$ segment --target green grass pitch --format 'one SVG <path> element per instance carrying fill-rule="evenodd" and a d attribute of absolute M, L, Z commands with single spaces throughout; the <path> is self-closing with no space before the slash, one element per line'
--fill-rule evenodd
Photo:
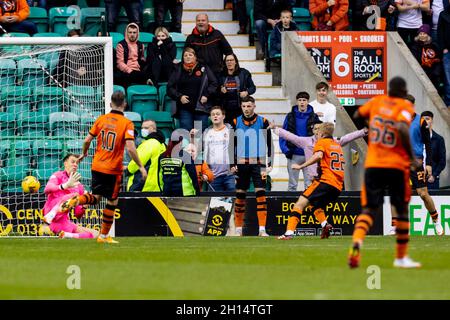
<path fill-rule="evenodd" d="M 261 238 L 253 237 L 235 238 L 190 237 L 182 238 L 159 237 L 141 238 L 118 238 L 120 245 L 100 245 L 93 240 L 53 239 L 0 239 L 0 299 L 274 299 L 450 299 L 450 237 L 411 237 L 410 256 L 424 265 L 419 270 L 399 270 L 392 267 L 395 242 L 395 237 L 368 237 L 362 251 L 362 266 L 356 270 L 350 270 L 346 264 L 347 253 L 351 241 L 350 237 L 336 237 L 324 240 L 314 237 L 299 237 L 290 241 L 279 241 L 274 238 Z M 67 268 L 71 265 L 79 265 L 81 273 L 81 289 L 70 290 L 66 288 Z M 381 289 L 367 289 L 367 279 L 374 274 L 366 272 L 369 265 L 380 266 Z"/>

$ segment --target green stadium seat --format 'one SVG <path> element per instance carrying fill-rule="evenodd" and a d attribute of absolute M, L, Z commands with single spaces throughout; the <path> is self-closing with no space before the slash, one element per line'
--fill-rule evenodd
<path fill-rule="evenodd" d="M 30 87 L 18 86 L 9 86 L 7 87 L 3 87 L 1 93 L 1 104 L 6 107 L 6 112 L 14 114 L 18 114 L 22 112 L 30 111 L 32 90 Z"/>
<path fill-rule="evenodd" d="M 89 131 L 96 120 L 101 114 L 100 112 L 91 112 L 91 114 L 84 114 L 80 116 L 81 130 L 83 131 L 83 135 L 87 135 L 89 132 Z"/>
<path fill-rule="evenodd" d="M 174 42 L 177 49 L 177 54 L 176 58 L 180 61 L 182 57 L 182 53 L 184 49 L 186 38 L 186 36 L 185 35 L 181 33 L 176 33 L 174 32 L 170 34 L 173 42 Z"/>
<path fill-rule="evenodd" d="M 28 20 L 34 22 L 38 30 L 38 32 L 47 32 L 48 30 L 48 19 L 47 10 L 43 8 L 37 7 L 30 7 L 29 10 L 29 15 L 27 19 Z"/>
<path fill-rule="evenodd" d="M 62 111 L 63 97 L 63 89 L 59 87 L 49 86 L 45 86 L 41 87 L 35 88 L 34 93 L 35 104 L 38 111 L 48 116 L 52 113 Z"/>
<path fill-rule="evenodd" d="M 18 129 L 19 133 L 23 136 L 32 137 L 44 137 L 47 135 L 48 125 L 48 119 L 49 119 L 48 115 L 38 112 L 25 112 L 18 115 L 17 120 L 18 118 Z"/>
<path fill-rule="evenodd" d="M 159 93 L 159 101 L 160 111 L 164 111 L 172 113 L 174 105 L 174 101 L 167 95 L 167 85 L 163 85 L 158 88 Z"/>
<path fill-rule="evenodd" d="M 9 136 L 11 137 L 15 135 L 16 122 L 15 121 L 15 114 L 13 113 L 7 113 L 1 112 L 0 115 L 0 136 L 1 138 Z"/>
<path fill-rule="evenodd" d="M 125 112 L 124 114 L 126 118 L 127 118 L 133 122 L 135 129 L 139 131 L 141 129 L 142 123 L 142 118 L 141 114 L 134 112 Z"/>
<path fill-rule="evenodd" d="M 143 14 L 143 29 L 145 30 L 149 30 L 151 25 L 153 25 L 155 20 L 155 9 L 152 7 L 144 7 Z"/>
<path fill-rule="evenodd" d="M 60 37 L 62 36 L 58 33 L 50 32 L 40 32 L 35 34 L 34 33 L 33 37 Z"/>
<path fill-rule="evenodd" d="M 54 7 L 49 10 L 49 20 L 50 30 L 53 32 L 58 33 L 62 36 L 67 36 L 67 34 L 70 29 L 76 29 L 76 26 L 71 26 L 69 19 L 77 19 L 77 17 L 80 17 L 80 11 L 75 8 L 77 7 Z"/>
<path fill-rule="evenodd" d="M 63 146 L 61 142 L 56 140 L 36 140 L 33 144 L 33 155 L 38 169 L 50 169 L 55 171 L 61 167 Z"/>
<path fill-rule="evenodd" d="M 127 92 L 127 96 L 128 104 L 131 108 L 131 111 L 136 112 L 141 114 L 141 116 L 147 111 L 156 111 L 158 106 L 158 95 L 156 87 L 147 85 L 133 85 L 128 87 Z"/>
<path fill-rule="evenodd" d="M 31 36 L 27 33 L 17 32 L 9 32 L 9 36 L 12 37 L 29 37 Z M 5 35 L 4 33 L 3 37 L 7 37 L 6 33 Z"/>
<path fill-rule="evenodd" d="M 110 36 L 112 37 L 113 44 L 113 48 L 116 48 L 117 44 L 121 41 L 124 40 L 124 34 L 123 34 L 116 32 L 110 32 Z"/>
<path fill-rule="evenodd" d="M 114 85 L 113 88 L 113 92 L 120 91 L 124 93 L 125 95 L 126 93 L 126 91 L 124 87 L 119 85 Z"/>
<path fill-rule="evenodd" d="M 29 172 L 31 163 L 32 149 L 31 141 L 27 140 L 20 140 L 13 143 L 14 148 L 13 151 L 9 157 L 7 162 L 7 166 L 11 168 L 15 168 L 17 172 Z M 24 178 L 22 176 L 20 179 Z"/>
<path fill-rule="evenodd" d="M 122 34 L 123 35 L 125 34 L 125 30 L 127 25 L 129 24 L 129 20 L 124 9 L 125 8 L 122 8 L 117 18 L 116 31 L 117 32 Z"/>
<path fill-rule="evenodd" d="M 293 8 L 293 19 L 295 23 L 296 23 L 299 30 L 303 31 L 307 31 L 311 30 L 311 20 L 312 18 L 308 9 L 304 8 Z"/>
<path fill-rule="evenodd" d="M 67 153 L 72 153 L 77 154 L 81 153 L 84 142 L 84 140 L 82 139 L 72 139 L 74 140 L 70 140 L 66 141 L 66 147 L 65 149 Z"/>
<path fill-rule="evenodd" d="M 17 167 L 6 167 L 4 168 L 0 168 L 0 178 L 1 190 L 5 192 L 22 192 L 21 182 L 23 178 L 27 176 L 30 172 L 29 168 Z"/>
<path fill-rule="evenodd" d="M 54 70 L 57 66 L 59 61 L 59 51 L 52 51 L 54 52 L 49 52 L 43 53 L 38 55 L 38 59 L 43 60 L 44 60 L 47 62 L 48 70 L 52 75 Z M 50 85 L 55 85 L 57 84 L 53 81 L 49 79 L 50 83 Z"/>
<path fill-rule="evenodd" d="M 12 59 L 0 59 L 0 88 L 4 87 L 5 86 L 11 86 L 15 85 L 16 81 L 16 68 L 17 70 L 16 62 Z"/>
<path fill-rule="evenodd" d="M 1 47 L 1 50 L 4 55 L 9 54 L 14 55 L 22 54 L 22 53 L 31 51 L 31 46 L 27 45 L 19 46 L 21 45 L 5 45 Z M 8 35 L 3 33 L 2 37 L 30 37 L 30 35 L 26 33 L 12 32 L 11 31 Z M 21 56 L 19 56 L 15 57 L 15 60 L 21 60 L 19 59 L 29 58 L 25 55 Z"/>
<path fill-rule="evenodd" d="M 139 41 L 143 43 L 145 48 L 147 48 L 148 44 L 152 42 L 154 37 L 154 35 L 150 33 L 144 32 L 140 32 L 139 35 Z"/>
<path fill-rule="evenodd" d="M 144 113 L 144 120 L 148 120 L 150 119 L 155 121 L 157 125 L 157 129 L 161 131 L 164 135 L 166 138 L 170 138 L 171 134 L 174 129 L 174 126 L 173 119 L 170 112 L 158 111 L 149 111 Z"/>
<path fill-rule="evenodd" d="M 3 140 L 3 138 L 0 142 L 0 167 L 4 167 L 6 165 L 6 161 L 4 160 L 7 160 L 9 156 L 11 148 L 11 142 L 8 140 Z M 1 131 L 1 127 L 0 129 Z"/>
<path fill-rule="evenodd" d="M 101 8 L 102 7 L 90 7 L 86 8 L 81 8 L 81 22 L 83 33 L 84 35 L 93 36 L 97 36 L 98 32 L 100 32 L 102 28 L 101 29 L 102 21 L 102 16 L 105 16 L 106 12 L 105 7 Z"/>
<path fill-rule="evenodd" d="M 80 115 L 85 114 L 88 110 L 92 110 L 96 95 L 96 91 L 93 87 L 89 86 L 69 86 L 66 88 L 69 93 L 65 92 L 64 97 L 65 104 L 70 106 L 70 111 L 80 116 Z M 72 99 L 75 99 L 84 105 L 83 106 L 77 102 Z"/>
<path fill-rule="evenodd" d="M 38 179 L 40 183 L 40 187 L 39 192 L 43 192 L 45 189 L 45 187 L 53 173 L 54 173 L 60 169 L 61 168 L 54 167 L 56 168 L 44 168 L 36 169 L 32 171 L 32 175 Z"/>
<path fill-rule="evenodd" d="M 78 136 L 80 132 L 79 128 L 80 124 L 79 118 L 76 114 L 69 112 L 57 112 L 50 114 L 49 120 L 50 130 L 52 136 L 68 137 L 72 138 Z"/>
<path fill-rule="evenodd" d="M 18 62 L 18 77 L 17 82 L 23 86 L 28 87 L 34 88 L 45 85 L 47 80 L 48 76 L 46 72 L 44 72 L 42 68 L 47 69 L 48 67 L 46 60 L 36 59 L 23 59 Z"/>

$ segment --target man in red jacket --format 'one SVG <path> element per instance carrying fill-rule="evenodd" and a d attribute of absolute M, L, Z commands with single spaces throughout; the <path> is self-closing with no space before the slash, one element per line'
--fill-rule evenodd
<path fill-rule="evenodd" d="M 348 19 L 349 1 L 347 0 L 311 0 L 309 4 L 309 8 L 310 12 L 313 17 L 312 25 L 314 30 L 318 30 L 320 31 L 327 30 L 344 31 L 348 29 L 349 23 Z"/>

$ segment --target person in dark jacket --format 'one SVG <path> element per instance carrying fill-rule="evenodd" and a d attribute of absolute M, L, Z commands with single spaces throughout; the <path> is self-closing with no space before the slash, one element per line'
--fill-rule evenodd
<path fill-rule="evenodd" d="M 141 0 L 104 0 L 105 4 L 107 23 L 107 31 L 112 32 L 116 31 L 118 17 L 122 7 L 124 8 L 129 21 L 129 23 L 136 23 L 141 29 L 142 25 L 142 15 Z"/>
<path fill-rule="evenodd" d="M 223 56 L 231 54 L 233 51 L 230 45 L 222 33 L 218 30 L 212 27 L 209 23 L 208 14 L 198 14 L 196 18 L 196 26 L 186 40 L 185 47 L 191 47 L 196 51 L 199 62 L 208 66 L 218 78 L 222 69 Z"/>
<path fill-rule="evenodd" d="M 297 31 L 298 29 L 296 24 L 292 20 L 292 12 L 289 10 L 283 10 L 280 15 L 280 20 L 275 26 L 272 31 L 270 36 L 270 40 L 269 57 L 273 58 L 281 54 L 281 44 L 282 32 L 287 31 Z"/>
<path fill-rule="evenodd" d="M 174 116 L 179 118 L 181 128 L 189 131 L 194 128 L 194 121 L 202 121 L 202 131 L 208 127 L 209 112 L 211 108 L 211 104 L 209 100 L 210 96 L 216 92 L 217 88 L 217 81 L 212 71 L 206 66 L 198 62 L 196 53 L 194 48 L 186 47 L 183 52 L 182 62 L 178 65 L 176 69 L 172 74 L 168 82 L 167 89 L 167 93 L 172 100 L 176 101 L 176 111 Z"/>
<path fill-rule="evenodd" d="M 298 136 L 305 137 L 313 135 L 313 130 L 314 124 L 320 123 L 319 117 L 314 113 L 314 109 L 309 103 L 310 95 L 306 92 L 299 92 L 296 97 L 297 101 L 297 105 L 293 106 L 291 112 L 286 115 L 282 128 Z M 287 159 L 287 169 L 289 177 L 288 191 L 297 191 L 299 175 L 299 170 L 292 169 L 292 164 L 301 164 L 305 162 L 305 157 L 304 150 L 295 146 L 294 144 L 280 137 L 279 140 L 280 148 Z M 307 174 L 307 170 L 303 170 L 303 174 L 305 183 L 305 188 L 311 184 L 313 176 L 311 177 Z"/>
<path fill-rule="evenodd" d="M 256 88 L 252 79 L 251 74 L 247 69 L 240 68 L 238 58 L 233 52 L 232 54 L 225 56 L 224 63 L 225 66 L 219 79 L 221 97 L 222 105 L 226 113 L 225 122 L 231 124 L 233 120 L 242 114 L 242 110 L 240 102 L 241 99 L 256 92 Z"/>
<path fill-rule="evenodd" d="M 167 29 L 163 27 L 160 27 L 155 30 L 155 36 L 152 42 L 148 45 L 147 52 L 147 60 L 146 64 L 148 77 L 152 79 L 153 84 L 157 87 L 160 82 L 167 82 L 175 67 L 177 49 Z"/>
<path fill-rule="evenodd" d="M 410 49 L 412 53 L 423 69 L 429 78 L 432 82 L 436 89 L 439 89 L 441 75 L 442 61 L 440 52 L 436 44 L 432 43 L 431 33 L 431 29 L 429 25 L 425 24 L 419 28 L 419 32 L 412 45 Z"/>
<path fill-rule="evenodd" d="M 163 196 L 168 196 L 172 197 L 181 196 L 197 196 L 200 192 L 197 180 L 197 174 L 194 162 L 190 154 L 182 148 L 183 137 L 174 132 L 172 136 L 166 151 L 159 156 L 159 163 L 158 174 L 160 186 Z"/>
<path fill-rule="evenodd" d="M 438 24 L 438 42 L 443 54 L 443 66 L 445 78 L 445 91 L 444 100 L 447 106 L 450 107 L 450 51 L 449 53 L 450 47 L 450 6 L 447 6 L 441 13 L 439 17 Z"/>
<path fill-rule="evenodd" d="M 435 132 L 432 128 L 434 115 L 431 111 L 423 111 L 421 117 L 427 122 L 431 137 L 431 149 L 432 155 L 431 157 L 432 175 L 428 177 L 428 189 L 439 189 L 439 177 L 441 173 L 446 167 L 446 152 L 445 141 L 443 137 Z"/>
<path fill-rule="evenodd" d="M 153 5 L 155 9 L 155 23 L 157 28 L 162 26 L 164 22 L 165 14 L 166 16 L 167 11 L 170 11 L 171 19 L 171 26 L 170 31 L 173 32 L 181 33 L 183 6 L 183 2 L 186 0 L 155 0 Z"/>
<path fill-rule="evenodd" d="M 281 11 L 287 9 L 292 10 L 291 1 L 287 0 L 254 0 L 254 17 L 256 30 L 259 42 L 261 47 L 261 51 L 257 53 L 259 57 L 264 57 L 266 51 L 267 39 L 267 30 L 273 29 L 279 21 Z"/>

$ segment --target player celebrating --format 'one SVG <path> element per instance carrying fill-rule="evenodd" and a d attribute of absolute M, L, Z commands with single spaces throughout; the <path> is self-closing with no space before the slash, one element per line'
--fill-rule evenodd
<path fill-rule="evenodd" d="M 123 157 L 125 145 L 129 154 L 138 166 L 141 173 L 141 178 L 145 181 L 147 177 L 147 172 L 140 160 L 137 153 L 134 141 L 134 126 L 132 122 L 126 118 L 123 113 L 126 107 L 125 94 L 119 91 L 115 91 L 111 97 L 111 112 L 101 116 L 96 120 L 85 139 L 83 146 L 82 153 L 78 161 L 80 161 L 87 156 L 89 147 L 93 139 L 97 136 L 97 145 L 92 164 L 92 194 L 87 194 L 75 196 L 61 204 L 61 211 L 66 212 L 76 205 L 94 205 L 98 203 L 102 197 L 107 198 L 107 203 L 103 213 L 101 230 L 100 235 L 96 240 L 100 243 L 119 243 L 114 240 L 108 234 L 114 221 L 114 212 L 117 207 L 118 201 L 118 195 L 121 183 L 123 166 Z"/>
<path fill-rule="evenodd" d="M 44 217 L 44 223 L 49 224 L 49 229 L 54 233 L 59 235 L 60 238 L 92 238 L 98 235 L 98 231 L 82 227 L 70 221 L 68 212 L 63 213 L 59 211 L 60 204 L 75 195 L 80 195 L 84 194 L 84 187 L 79 181 L 81 176 L 77 171 L 78 166 L 77 161 L 79 156 L 72 154 L 68 154 L 63 158 L 64 170 L 56 172 L 51 176 L 45 188 L 44 192 L 48 197 L 43 209 Z M 84 215 L 84 208 L 79 205 L 75 207 L 75 215 L 78 219 Z M 48 227 L 45 226 L 42 228 L 47 229 Z"/>
<path fill-rule="evenodd" d="M 314 147 L 312 157 L 296 168 L 300 170 L 313 164 L 320 162 L 318 169 L 318 175 L 313 182 L 303 193 L 299 198 L 294 207 L 288 220 L 287 229 L 284 235 L 277 238 L 283 240 L 291 240 L 295 230 L 306 207 L 310 204 L 316 209 L 321 209 L 314 212 L 318 221 L 321 222 L 322 228 L 321 238 L 328 238 L 333 227 L 327 222 L 324 211 L 327 204 L 336 200 L 340 194 L 343 188 L 344 178 L 344 157 L 341 145 L 332 138 L 334 130 L 334 123 L 324 123 L 319 125 L 318 134 L 318 140 Z"/>
<path fill-rule="evenodd" d="M 353 244 L 350 250 L 348 261 L 350 268 L 358 268 L 360 261 L 360 249 L 364 239 L 373 223 L 378 208 L 382 206 L 385 189 L 388 189 L 391 205 L 395 208 L 398 215 L 398 221 L 396 231 L 397 237 L 396 258 L 394 262 L 394 267 L 407 268 L 414 268 L 421 267 L 420 263 L 414 261 L 408 257 L 407 252 L 409 237 L 408 205 L 411 191 L 408 181 L 410 164 L 415 164 L 409 137 L 409 126 L 414 112 L 412 104 L 405 99 L 407 89 L 405 80 L 400 77 L 395 77 L 389 83 L 389 94 L 375 97 L 356 111 L 355 118 L 361 117 L 369 120 L 369 132 L 368 151 L 365 163 L 365 172 L 361 195 L 362 212 L 357 218 L 353 234 Z"/>

